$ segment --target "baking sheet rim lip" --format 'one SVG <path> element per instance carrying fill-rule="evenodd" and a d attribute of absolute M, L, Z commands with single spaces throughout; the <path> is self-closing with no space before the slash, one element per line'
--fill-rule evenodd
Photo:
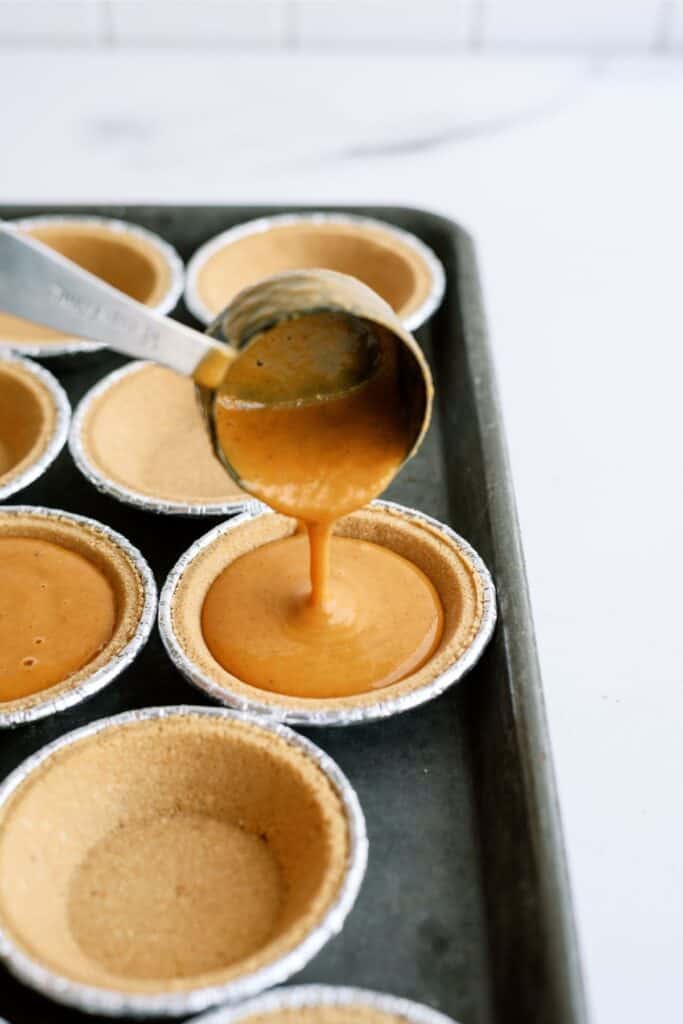
<path fill-rule="evenodd" d="M 178 516 L 193 517 L 233 515 L 253 506 L 254 500 L 246 496 L 232 501 L 191 503 L 174 499 L 156 498 L 128 487 L 110 478 L 91 459 L 83 442 L 83 426 L 93 402 L 119 381 L 149 365 L 157 365 L 148 360 L 134 360 L 105 375 L 84 394 L 74 411 L 68 438 L 68 447 L 78 470 L 97 490 L 125 504 L 154 513 Z"/>
<path fill-rule="evenodd" d="M 70 402 L 62 385 L 52 373 L 37 363 L 13 351 L 0 354 L 0 369 L 3 363 L 13 363 L 20 366 L 44 385 L 54 402 L 56 414 L 54 428 L 48 443 L 40 456 L 15 477 L 10 478 L 5 485 L 0 485 L 0 502 L 4 501 L 41 477 L 58 456 L 67 440 L 72 414 Z"/>
<path fill-rule="evenodd" d="M 157 587 L 150 567 L 140 550 L 122 534 L 105 524 L 92 518 L 63 510 L 32 505 L 2 505 L 0 509 L 0 517 L 6 514 L 15 516 L 34 515 L 45 518 L 66 520 L 84 526 L 105 537 L 124 552 L 131 561 L 140 578 L 144 595 L 143 604 L 135 630 L 125 645 L 97 670 L 74 686 L 61 691 L 53 697 L 47 697 L 28 707 L 4 711 L 0 702 L 0 729 L 20 726 L 57 713 L 82 702 L 112 683 L 137 657 L 147 642 L 154 624 L 157 608 Z"/>
<path fill-rule="evenodd" d="M 422 512 L 392 501 L 378 500 L 365 507 L 395 511 L 437 529 L 458 547 L 474 566 L 483 587 L 483 607 L 482 618 L 475 637 L 454 663 L 429 682 L 406 693 L 367 705 L 306 710 L 304 698 L 299 707 L 284 707 L 275 703 L 236 696 L 201 671 L 187 655 L 176 636 L 172 618 L 172 608 L 175 592 L 185 570 L 200 553 L 222 535 L 259 516 L 276 514 L 265 505 L 257 502 L 238 516 L 215 527 L 192 544 L 172 568 L 161 590 L 159 601 L 158 620 L 160 636 L 169 657 L 180 673 L 192 684 L 225 706 L 291 725 L 316 726 L 345 726 L 384 719 L 427 703 L 461 680 L 479 660 L 492 635 L 497 617 L 495 588 L 488 568 L 473 547 L 446 524 Z"/>
<path fill-rule="evenodd" d="M 226 708 L 182 704 L 138 709 L 96 720 L 60 736 L 24 760 L 0 784 L 0 809 L 22 783 L 52 754 L 74 742 L 88 738 L 110 727 L 133 722 L 195 715 L 247 722 L 273 733 L 304 752 L 332 784 L 340 799 L 349 831 L 349 849 L 346 869 L 337 894 L 320 920 L 299 944 L 275 960 L 251 973 L 226 982 L 182 992 L 148 994 L 140 993 L 123 993 L 70 980 L 46 967 L 23 952 L 0 925 L 0 959 L 17 978 L 53 1000 L 88 1013 L 112 1016 L 178 1016 L 197 1013 L 224 1002 L 238 1003 L 286 980 L 301 969 L 340 931 L 358 896 L 366 871 L 368 852 L 367 828 L 360 801 L 352 784 L 334 759 L 315 743 L 280 722 Z"/>
<path fill-rule="evenodd" d="M 217 314 L 209 310 L 199 294 L 197 282 L 201 269 L 212 256 L 226 246 L 254 234 L 264 233 L 274 227 L 285 226 L 294 226 L 300 223 L 321 224 L 331 224 L 336 223 L 355 226 L 366 226 L 380 229 L 399 240 L 419 256 L 427 267 L 431 278 L 431 286 L 428 295 L 409 316 L 400 318 L 405 329 L 410 332 L 417 331 L 436 311 L 444 299 L 446 287 L 446 276 L 443 264 L 432 248 L 414 233 L 382 219 L 343 211 L 310 211 L 301 213 L 283 213 L 263 216 L 234 225 L 209 239 L 198 248 L 188 262 L 185 276 L 184 299 L 188 310 L 205 326 L 216 320 Z"/>
<path fill-rule="evenodd" d="M 170 270 L 170 280 L 168 288 L 156 304 L 145 308 L 162 315 L 167 315 L 174 309 L 183 294 L 185 286 L 185 266 L 176 248 L 159 234 L 134 222 L 97 215 L 82 215 L 71 213 L 51 213 L 17 218 L 6 222 L 9 226 L 21 229 L 61 223 L 72 223 L 89 224 L 106 227 L 119 234 L 130 234 L 144 240 L 157 249 Z M 46 359 L 99 352 L 108 348 L 104 344 L 66 335 L 62 342 L 46 343 L 40 341 L 21 343 L 11 339 L 0 339 L 10 352 L 34 358 Z"/>
<path fill-rule="evenodd" d="M 280 1011 L 322 1007 L 343 1007 L 354 1006 L 375 1011 L 405 1019 L 406 1024 L 458 1024 L 454 1019 L 433 1008 L 410 999 L 384 992 L 351 986 L 340 986 L 313 983 L 278 988 L 262 994 L 238 1006 L 223 1007 L 195 1018 L 195 1024 L 248 1024 L 249 1016 Z"/>

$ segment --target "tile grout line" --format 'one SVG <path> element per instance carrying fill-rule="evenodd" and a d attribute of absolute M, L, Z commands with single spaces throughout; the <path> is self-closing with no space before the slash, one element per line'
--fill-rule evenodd
<path fill-rule="evenodd" d="M 655 22 L 652 41 L 649 49 L 656 54 L 662 54 L 671 53 L 674 49 L 674 38 L 677 9 L 683 0 L 660 0 L 655 16 Z"/>
<path fill-rule="evenodd" d="M 637 51 L 658 56 L 677 52 L 677 30 L 683 14 L 683 0 L 657 0 L 649 10 L 648 25 L 643 27 L 638 43 L 633 42 L 628 47 L 614 44 L 616 53 Z M 57 50 L 72 45 L 79 47 L 130 49 L 136 46 L 135 40 L 121 39 L 117 31 L 116 0 L 86 0 L 85 9 L 90 8 L 91 16 L 88 20 L 88 35 L 72 40 L 45 37 L 43 41 Z M 291 52 L 309 52 L 319 48 L 306 40 L 304 31 L 305 5 L 298 0 L 270 0 L 269 4 L 279 15 L 279 30 L 268 46 L 261 38 L 249 47 L 238 41 L 229 45 L 230 49 L 249 49 Z M 489 41 L 491 18 L 491 0 L 450 0 L 459 9 L 462 29 L 458 43 L 449 48 L 478 53 L 497 52 L 501 47 Z M 12 31 L 10 18 L 0 33 L 0 46 L 15 45 L 28 47 L 36 36 L 20 27 Z M 347 53 L 361 53 L 367 44 L 360 25 L 358 37 L 334 48 Z M 430 38 L 414 46 L 393 44 L 390 49 L 412 49 L 426 53 L 437 44 L 437 38 Z M 523 53 L 526 49 L 523 31 L 515 44 L 508 43 L 504 49 Z M 182 44 L 179 39 L 171 45 L 162 38 L 155 37 L 150 44 L 160 48 L 174 48 Z M 574 53 L 588 52 L 591 48 L 591 40 L 567 47 Z M 163 0 L 139 0 L 140 6 L 146 8 L 163 8 Z M 556 53 L 556 45 L 533 47 L 536 52 Z M 10 10 L 16 0 L 0 1 L 0 9 Z M 226 15 L 232 0 L 224 0 Z M 33 7 L 32 0 L 25 0 L 26 9 Z M 195 0 L 200 8 L 203 0 Z M 425 13 L 425 21 L 429 23 L 429 15 Z M 353 10 L 346 13 L 353 18 Z M 329 38 L 323 45 L 330 45 Z"/>
<path fill-rule="evenodd" d="M 114 26 L 113 13 L 110 0 L 95 0 L 96 4 L 96 37 L 95 42 L 96 46 L 108 48 L 116 45 Z"/>
<path fill-rule="evenodd" d="M 281 48 L 287 50 L 301 50 L 301 45 L 299 16 L 299 12 L 297 0 L 281 0 L 283 9 L 282 13 L 283 19 Z"/>
<path fill-rule="evenodd" d="M 474 0 L 470 5 L 471 9 L 469 17 L 469 22 L 465 37 L 464 49 L 468 51 L 476 51 L 480 52 L 485 49 L 486 29 L 486 11 L 485 0 Z"/>

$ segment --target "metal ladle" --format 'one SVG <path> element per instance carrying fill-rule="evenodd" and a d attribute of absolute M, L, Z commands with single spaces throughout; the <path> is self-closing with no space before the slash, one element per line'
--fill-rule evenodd
<path fill-rule="evenodd" d="M 213 416 L 214 398 L 227 370 L 250 340 L 284 320 L 321 312 L 343 314 L 390 330 L 398 347 L 401 388 L 409 429 L 408 459 L 418 448 L 430 420 L 433 389 L 430 372 L 420 348 L 388 304 L 358 279 L 326 270 L 293 271 L 263 280 L 239 293 L 203 334 L 145 307 L 47 246 L 5 224 L 0 224 L 0 310 L 72 335 L 96 341 L 128 356 L 151 360 L 194 379 L 215 452 L 237 482 L 241 482 L 217 442 Z M 371 361 L 364 357 L 359 363 L 359 374 L 366 373 Z"/>

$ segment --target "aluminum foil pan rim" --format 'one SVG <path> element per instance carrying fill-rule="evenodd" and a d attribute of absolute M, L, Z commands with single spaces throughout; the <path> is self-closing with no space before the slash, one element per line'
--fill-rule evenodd
<path fill-rule="evenodd" d="M 167 290 L 155 305 L 147 308 L 164 316 L 173 310 L 183 293 L 185 282 L 185 271 L 183 263 L 175 247 L 158 234 L 140 225 L 117 218 L 110 218 L 104 216 L 54 213 L 31 216 L 4 222 L 8 226 L 21 230 L 41 227 L 61 223 L 76 223 L 105 227 L 118 234 L 130 234 L 147 242 L 158 250 L 168 265 L 171 279 Z M 10 339 L 5 341 L 11 351 L 15 351 L 27 356 L 48 359 L 62 356 L 96 352 L 106 348 L 102 343 L 67 337 L 61 342 L 50 344 L 38 342 L 18 344 Z"/>
<path fill-rule="evenodd" d="M 141 552 L 121 534 L 104 524 L 91 518 L 62 510 L 30 505 L 0 506 L 0 515 L 20 516 L 29 515 L 72 522 L 81 525 L 106 538 L 121 549 L 128 557 L 134 566 L 141 580 L 144 595 L 143 604 L 136 629 L 126 644 L 103 665 L 76 685 L 29 707 L 3 711 L 0 702 L 0 728 L 19 726 L 61 711 L 83 701 L 108 685 L 137 657 L 149 638 L 155 619 L 157 604 L 157 589 L 151 569 Z"/>
<path fill-rule="evenodd" d="M 54 402 L 56 412 L 54 429 L 46 447 L 39 457 L 19 474 L 0 487 L 0 501 L 4 500 L 33 482 L 43 474 L 57 457 L 66 442 L 71 418 L 71 407 L 65 391 L 55 376 L 40 365 L 13 352 L 9 352 L 0 356 L 0 366 L 4 363 L 13 363 L 22 367 L 42 383 L 50 394 Z"/>
<path fill-rule="evenodd" d="M 61 736 L 26 759 L 0 785 L 0 809 L 23 781 L 45 760 L 63 747 L 112 727 L 142 721 L 195 715 L 250 723 L 274 734 L 305 753 L 324 773 L 340 797 L 349 827 L 349 852 L 346 872 L 336 898 L 316 926 L 297 946 L 274 961 L 249 974 L 226 982 L 189 991 L 153 994 L 125 993 L 75 982 L 50 970 L 23 952 L 0 926 L 0 959 L 18 979 L 56 1001 L 88 1013 L 115 1017 L 178 1016 L 196 1013 L 224 1002 L 237 1003 L 282 982 L 305 966 L 333 936 L 339 933 L 359 893 L 367 864 L 368 842 L 364 816 L 355 790 L 335 761 L 312 741 L 279 723 L 265 722 L 261 716 L 245 714 L 223 708 L 179 705 L 138 709 L 98 720 Z"/>
<path fill-rule="evenodd" d="M 92 462 L 83 442 L 83 427 L 92 403 L 117 382 L 151 364 L 145 360 L 134 360 L 104 376 L 83 396 L 74 412 L 68 439 L 69 450 L 79 471 L 98 491 L 121 502 L 145 511 L 161 514 L 189 517 L 218 516 L 232 515 L 253 505 L 254 500 L 246 497 L 220 502 L 193 503 L 170 499 L 156 498 L 133 489 L 113 480 Z"/>
<path fill-rule="evenodd" d="M 198 291 L 197 282 L 200 270 L 207 260 L 226 245 L 240 240 L 253 234 L 264 233 L 274 227 L 286 227 L 301 224 L 338 224 L 378 229 L 395 238 L 419 255 L 428 268 L 431 278 L 430 291 L 418 308 L 402 320 L 405 329 L 411 332 L 416 330 L 428 320 L 441 304 L 445 293 L 446 277 L 443 265 L 433 250 L 415 234 L 382 219 L 346 212 L 316 212 L 284 213 L 265 216 L 241 223 L 227 229 L 205 242 L 193 255 L 187 264 L 185 290 L 185 304 L 195 317 L 206 326 L 216 319 L 216 314 L 207 308 Z"/>
<path fill-rule="evenodd" d="M 369 705 L 307 709 L 303 698 L 300 707 L 284 706 L 232 694 L 198 667 L 187 655 L 177 637 L 173 623 L 172 608 L 175 591 L 188 565 L 206 548 L 222 535 L 238 528 L 242 523 L 260 516 L 276 514 L 266 506 L 257 502 L 238 516 L 215 527 L 192 544 L 171 570 L 162 588 L 159 600 L 159 631 L 168 655 L 178 670 L 188 681 L 219 702 L 243 712 L 254 713 L 268 720 L 285 722 L 291 725 L 320 726 L 344 726 L 383 719 L 409 710 L 435 698 L 464 677 L 479 660 L 493 633 L 497 616 L 495 587 L 486 565 L 472 546 L 447 525 L 421 512 L 391 501 L 377 500 L 367 506 L 393 511 L 429 526 L 446 536 L 460 550 L 477 572 L 483 591 L 482 618 L 476 635 L 464 651 L 447 669 L 425 685 L 396 696 L 383 698 L 379 689 L 377 702 Z"/>
<path fill-rule="evenodd" d="M 348 986 L 336 986 L 312 984 L 277 989 L 255 998 L 237 1007 L 226 1007 L 196 1018 L 197 1024 L 240 1024 L 253 1016 L 281 1011 L 320 1007 L 360 1007 L 389 1015 L 395 1015 L 410 1024 L 457 1024 L 453 1019 L 431 1008 L 408 999 L 380 992 Z"/>

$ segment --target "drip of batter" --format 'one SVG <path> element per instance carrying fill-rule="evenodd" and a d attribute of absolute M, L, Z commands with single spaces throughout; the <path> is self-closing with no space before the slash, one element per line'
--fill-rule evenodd
<path fill-rule="evenodd" d="M 228 371 L 215 407 L 218 442 L 246 490 L 279 511 L 305 522 L 311 545 L 311 602 L 323 606 L 329 561 L 329 538 L 333 521 L 373 500 L 389 484 L 406 455 L 409 444 L 408 427 L 400 399 L 396 347 L 390 332 L 344 314 L 320 313 L 281 323 L 255 339 Z"/>

